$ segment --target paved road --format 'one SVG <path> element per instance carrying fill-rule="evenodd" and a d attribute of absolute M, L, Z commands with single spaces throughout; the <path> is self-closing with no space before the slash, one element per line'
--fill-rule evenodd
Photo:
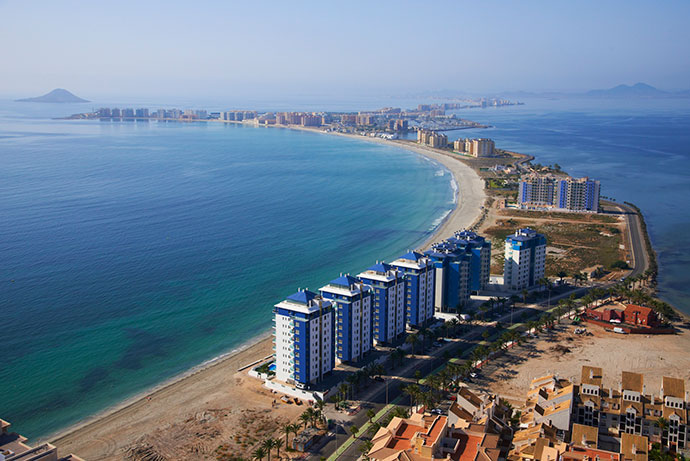
<path fill-rule="evenodd" d="M 647 252 L 640 218 L 635 209 L 627 205 L 616 202 L 603 201 L 601 205 L 617 208 L 623 212 L 626 217 L 630 240 L 632 248 L 632 254 L 634 266 L 632 271 L 629 276 L 636 276 L 645 272 L 649 267 L 649 260 Z"/>
<path fill-rule="evenodd" d="M 341 414 L 333 412 L 331 404 L 327 406 L 327 416 L 336 421 L 337 437 L 332 436 L 322 442 L 318 448 L 311 452 L 307 459 L 316 460 L 330 456 L 351 434 L 349 428 L 353 425 L 361 428 L 367 421 L 366 411 L 372 407 L 377 414 L 386 404 L 402 394 L 400 387 L 406 381 L 392 377 L 386 377 L 388 384 L 388 393 L 386 401 L 386 386 L 382 383 L 376 383 L 367 391 L 359 393 L 358 398 L 367 405 L 351 420 L 345 421 Z M 397 376 L 404 378 L 413 378 L 415 371 L 420 370 L 423 377 L 445 363 L 444 352 L 448 352 L 453 357 L 457 355 L 457 350 L 461 347 L 466 347 L 481 339 L 481 335 L 487 326 L 476 326 L 467 333 L 459 337 L 459 341 L 450 342 L 422 357 L 418 356 L 414 358 L 408 356 L 403 367 L 394 370 Z M 559 299 L 565 298 L 574 293 L 579 294 L 590 289 L 589 287 L 580 287 L 552 297 L 550 301 L 546 300 L 517 309 L 513 312 L 514 318 L 520 318 L 523 312 L 531 312 L 533 316 L 538 316 L 540 312 L 554 306 Z M 356 461 L 362 454 L 358 449 L 362 443 L 358 441 L 350 446 L 337 460 Z M 496 320 L 505 324 L 510 323 L 511 313 L 507 312 Z M 402 401 L 407 402 L 406 398 Z"/>

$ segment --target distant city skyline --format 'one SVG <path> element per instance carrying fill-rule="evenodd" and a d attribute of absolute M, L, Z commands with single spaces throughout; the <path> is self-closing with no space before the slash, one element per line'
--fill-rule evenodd
<path fill-rule="evenodd" d="M 436 2 L 431 6 L 405 2 L 350 2 L 336 6 L 315 2 L 294 3 L 270 2 L 258 6 L 245 3 L 206 2 L 199 4 L 160 1 L 107 4 L 79 1 L 39 2 L 0 1 L 0 40 L 7 45 L 0 51 L 4 71 L 0 77 L 0 97 L 37 96 L 60 86 L 88 99 L 143 97 L 162 98 L 183 95 L 190 98 L 229 97 L 330 97 L 367 96 L 376 94 L 411 95 L 440 91 L 487 95 L 513 91 L 578 91 L 644 82 L 665 90 L 688 89 L 690 62 L 687 51 L 690 35 L 685 23 L 690 14 L 690 2 L 579 2 L 575 3 L 529 2 Z"/>

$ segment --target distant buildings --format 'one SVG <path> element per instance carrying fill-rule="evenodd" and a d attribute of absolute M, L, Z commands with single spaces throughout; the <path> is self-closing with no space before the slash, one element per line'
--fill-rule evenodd
<path fill-rule="evenodd" d="M 373 337 L 376 344 L 385 343 L 390 343 L 405 332 L 405 290 L 406 284 L 403 272 L 383 262 L 379 262 L 358 275 L 361 280 L 372 287 L 374 291 L 373 302 L 373 312 L 372 325 Z"/>
<path fill-rule="evenodd" d="M 359 361 L 372 347 L 372 288 L 354 277 L 340 274 L 341 276 L 329 282 L 330 283 L 319 290 L 323 298 L 331 301 L 334 306 L 335 314 L 335 353 L 338 361 L 342 362 Z"/>
<path fill-rule="evenodd" d="M 72 454 L 65 456 L 59 456 L 57 448 L 49 443 L 44 443 L 33 448 L 26 444 L 27 439 L 19 434 L 11 432 L 9 432 L 10 423 L 0 419 L 0 461 L 84 461 L 79 457 Z"/>
<path fill-rule="evenodd" d="M 495 144 L 493 140 L 485 138 L 473 139 L 466 138 L 454 141 L 453 146 L 455 151 L 466 153 L 475 157 L 489 157 L 494 155 L 495 151 Z"/>
<path fill-rule="evenodd" d="M 275 123 L 279 125 L 295 125 L 309 127 L 317 127 L 321 125 L 323 120 L 322 116 L 317 114 L 309 113 L 286 112 L 275 114 Z"/>
<path fill-rule="evenodd" d="M 524 209 L 550 209 L 562 211 L 587 212 L 599 212 L 600 181 L 585 178 L 558 177 L 548 174 L 544 175 L 535 173 L 523 178 L 519 183 L 518 194 L 518 205 Z"/>
<path fill-rule="evenodd" d="M 299 388 L 305 388 L 322 380 L 335 366 L 333 343 L 335 322 L 332 302 L 309 290 L 300 290 L 275 306 L 274 311 L 275 371 L 277 379 L 288 384 L 293 384 Z"/>
<path fill-rule="evenodd" d="M 520 290 L 530 288 L 536 285 L 540 279 L 544 277 L 546 252 L 546 238 L 542 235 L 529 228 L 518 229 L 514 234 L 508 236 L 505 241 L 504 283 L 507 288 L 514 290 Z"/>
<path fill-rule="evenodd" d="M 402 272 L 405 276 L 405 301 L 406 321 L 408 326 L 418 328 L 426 325 L 434 315 L 434 267 L 431 259 L 424 255 L 414 251 L 410 251 L 391 263 L 391 266 Z"/>
<path fill-rule="evenodd" d="M 417 131 L 417 140 L 419 144 L 427 145 L 431 147 L 438 148 L 445 148 L 448 144 L 448 139 L 446 135 L 437 133 L 433 131 L 421 129 Z"/>

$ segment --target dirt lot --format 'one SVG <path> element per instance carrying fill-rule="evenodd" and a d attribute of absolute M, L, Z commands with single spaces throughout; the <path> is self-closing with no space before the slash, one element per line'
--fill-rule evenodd
<path fill-rule="evenodd" d="M 523 404 L 531 379 L 550 374 L 556 374 L 560 377 L 579 382 L 582 364 L 603 367 L 603 382 L 606 387 L 618 388 L 622 371 L 630 371 L 644 374 L 645 392 L 658 394 L 663 375 L 690 380 L 690 331 L 681 325 L 676 335 L 623 335 L 607 332 L 598 326 L 584 325 L 593 336 L 580 336 L 573 333 L 574 327 L 561 324 L 553 334 L 542 333 L 539 338 L 530 340 L 493 361 L 484 368 L 479 379 L 471 385 L 488 392 L 498 393 L 514 403 Z"/>

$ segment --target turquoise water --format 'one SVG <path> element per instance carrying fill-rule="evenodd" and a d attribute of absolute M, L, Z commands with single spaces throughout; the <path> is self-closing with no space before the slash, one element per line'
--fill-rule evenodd
<path fill-rule="evenodd" d="M 588 176 L 601 180 L 601 195 L 635 203 L 642 209 L 645 216 L 653 245 L 658 254 L 660 268 L 659 287 L 660 296 L 684 312 L 690 313 L 690 99 L 593 100 L 561 99 L 557 100 L 529 99 L 526 105 L 482 110 L 466 110 L 458 112 L 462 117 L 493 125 L 490 129 L 447 132 L 449 139 L 468 136 L 495 138 L 497 147 L 534 155 L 537 162 L 545 165 L 557 163 L 566 171 L 575 176 Z"/>
<path fill-rule="evenodd" d="M 450 175 L 440 166 L 401 149 L 326 135 L 278 129 L 216 124 L 115 123 L 91 121 L 55 121 L 40 117 L 81 111 L 85 108 L 5 103 L 0 104 L 0 256 L 0 301 L 3 352 L 0 356 L 0 416 L 12 422 L 15 429 L 33 439 L 53 432 L 236 347 L 270 328 L 272 305 L 302 286 L 317 289 L 340 273 L 360 271 L 378 259 L 389 259 L 427 239 L 441 216 L 454 206 Z"/>

